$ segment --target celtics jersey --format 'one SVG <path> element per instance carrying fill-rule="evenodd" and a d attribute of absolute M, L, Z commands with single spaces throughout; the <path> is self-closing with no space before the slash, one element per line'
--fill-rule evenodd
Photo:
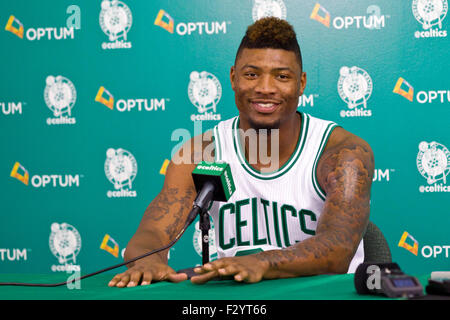
<path fill-rule="evenodd" d="M 239 117 L 220 122 L 213 130 L 215 145 L 216 161 L 221 161 L 229 163 L 236 188 L 235 192 L 227 202 L 214 202 L 209 211 L 215 227 L 217 254 L 219 258 L 244 255 L 263 251 L 286 248 L 315 235 L 317 226 L 325 201 L 325 194 L 317 180 L 316 172 L 317 164 L 332 131 L 337 125 L 332 122 L 319 119 L 301 112 L 301 128 L 298 141 L 295 150 L 287 162 L 275 172 L 262 173 L 254 169 L 246 160 L 239 134 Z M 363 245 L 362 240 L 347 272 L 353 273 L 364 258 Z"/>

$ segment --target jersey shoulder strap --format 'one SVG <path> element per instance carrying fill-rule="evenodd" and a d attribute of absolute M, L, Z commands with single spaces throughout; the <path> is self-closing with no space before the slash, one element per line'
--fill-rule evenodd
<path fill-rule="evenodd" d="M 224 161 L 224 152 L 227 152 L 227 143 L 231 142 L 232 134 L 232 125 L 235 120 L 239 117 L 237 116 L 230 119 L 219 122 L 213 129 L 213 135 L 215 151 L 215 161 L 218 162 Z"/>

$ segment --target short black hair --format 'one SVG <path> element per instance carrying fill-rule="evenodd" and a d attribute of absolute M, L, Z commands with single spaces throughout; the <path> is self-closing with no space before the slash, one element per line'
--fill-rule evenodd
<path fill-rule="evenodd" d="M 302 65 L 302 57 L 301 52 L 293 26 L 285 20 L 274 17 L 266 17 L 258 20 L 248 27 L 246 33 L 241 42 L 236 55 L 235 64 L 241 52 L 244 48 L 253 49 L 261 49 L 265 48 L 282 49 L 294 52 L 298 60 L 300 66 L 300 70 L 303 70 Z"/>

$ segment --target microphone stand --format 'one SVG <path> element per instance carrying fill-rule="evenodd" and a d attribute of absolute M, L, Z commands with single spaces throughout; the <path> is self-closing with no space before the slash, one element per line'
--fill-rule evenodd
<path fill-rule="evenodd" d="M 209 237 L 210 223 L 210 219 L 209 214 L 207 209 L 203 209 L 198 213 L 199 217 L 199 228 L 201 231 L 201 235 L 202 257 L 202 266 L 209 262 Z M 195 266 L 194 267 L 182 269 L 177 271 L 177 273 L 186 273 L 189 279 L 194 276 L 197 275 L 194 271 Z"/>
<path fill-rule="evenodd" d="M 210 222 L 209 218 L 208 209 L 212 203 L 213 199 L 213 195 L 215 186 L 210 182 L 206 182 L 201 190 L 198 194 L 194 202 L 194 208 L 189 215 L 189 224 L 194 221 L 197 214 L 199 215 L 199 227 L 201 231 L 202 239 L 202 263 L 203 265 L 209 262 L 209 238 Z M 179 273 L 186 273 L 189 279 L 197 274 L 193 271 L 194 267 L 188 268 L 176 271 Z"/>
<path fill-rule="evenodd" d="M 209 240 L 210 220 L 209 215 L 207 210 L 203 210 L 200 214 L 199 223 L 199 227 L 201 231 L 202 235 L 202 264 L 204 265 L 208 263 L 209 261 Z"/>

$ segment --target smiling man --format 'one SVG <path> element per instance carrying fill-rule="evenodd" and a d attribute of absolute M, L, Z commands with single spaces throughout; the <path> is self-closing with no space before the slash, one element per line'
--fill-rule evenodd
<path fill-rule="evenodd" d="M 371 148 L 365 141 L 340 127 L 333 122 L 319 119 L 297 111 L 298 101 L 306 85 L 306 75 L 303 71 L 300 49 L 292 26 L 284 20 L 271 17 L 261 19 L 249 26 L 236 55 L 235 63 L 230 72 L 231 83 L 239 116 L 219 123 L 213 131 L 204 133 L 203 142 L 214 133 L 214 158 L 201 160 L 222 161 L 230 164 L 237 190 L 227 202 L 214 202 L 209 212 L 215 224 L 218 259 L 194 270 L 198 274 L 190 279 L 194 283 L 201 284 L 217 277 L 232 278 L 237 281 L 252 282 L 268 279 L 353 272 L 364 257 L 362 238 L 369 220 L 370 191 L 374 164 Z M 148 207 L 136 233 L 127 246 L 125 258 L 129 259 L 166 244 L 179 232 L 185 221 L 196 194 L 191 175 L 196 163 L 185 164 L 172 160 L 168 168 L 163 189 Z M 117 287 L 132 286 L 164 280 L 175 282 L 186 280 L 187 274 L 175 272 L 167 263 L 167 252 L 134 262 L 127 271 L 114 277 L 108 285 Z M 248 139 L 248 132 L 255 132 L 257 139 Z M 252 157 L 255 140 L 258 153 Z M 264 145 L 270 152 L 260 152 Z"/>

